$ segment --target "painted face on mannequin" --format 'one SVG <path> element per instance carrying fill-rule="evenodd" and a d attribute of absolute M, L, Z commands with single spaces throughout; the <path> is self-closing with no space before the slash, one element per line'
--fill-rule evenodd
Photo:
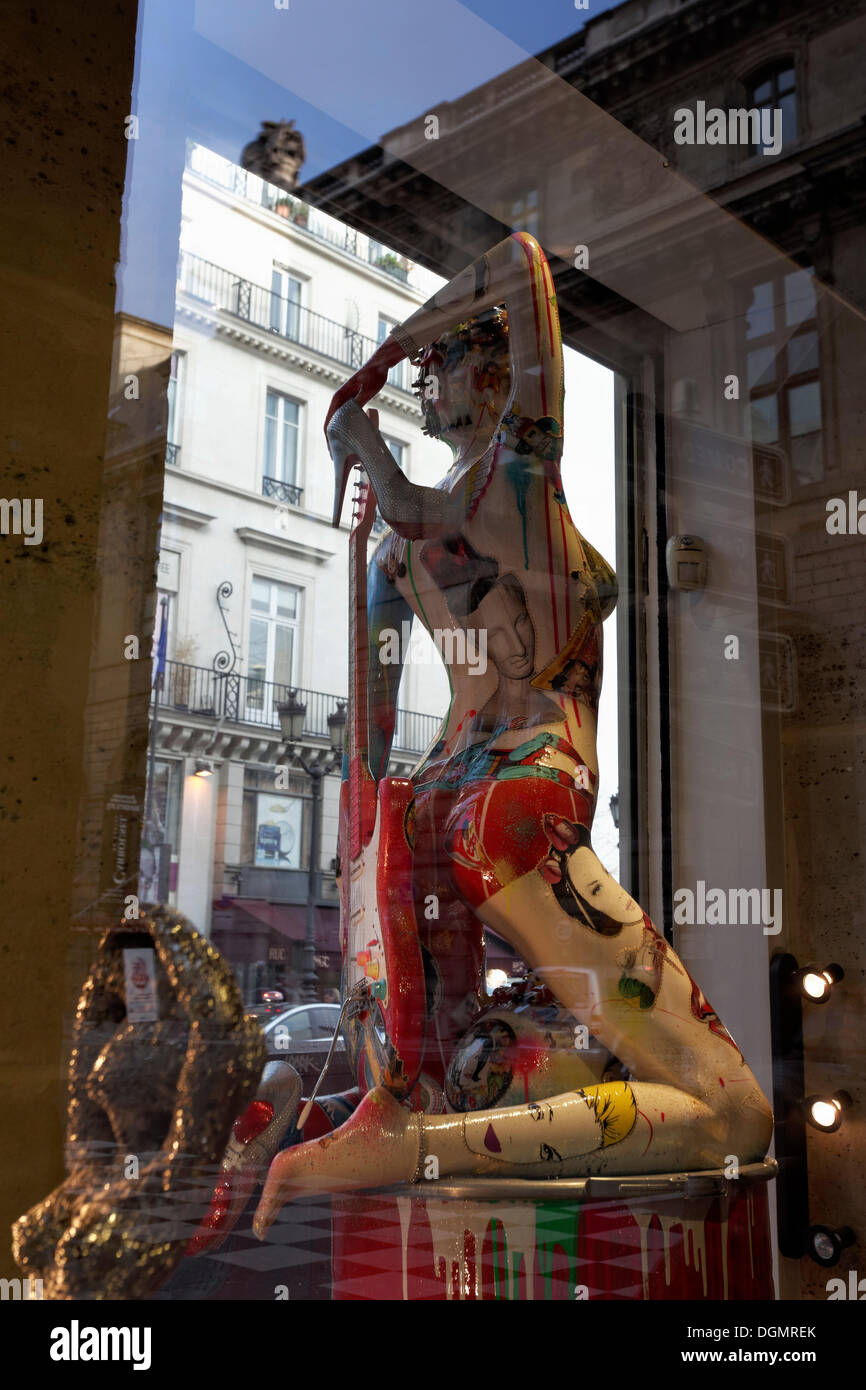
<path fill-rule="evenodd" d="M 590 906 L 594 913 L 603 914 L 618 925 L 642 921 L 642 912 L 622 887 L 618 885 L 601 863 L 593 850 L 583 846 L 570 854 L 568 859 L 567 876 L 573 888 L 580 898 Z"/>
<path fill-rule="evenodd" d="M 546 817 L 546 829 L 552 842 L 547 859 L 539 866 L 541 874 L 551 886 L 555 897 L 564 911 L 601 935 L 615 936 L 623 927 L 644 920 L 642 911 L 604 867 L 591 847 L 588 828 L 584 825 Z"/>
<path fill-rule="evenodd" d="M 417 385 L 425 418 L 424 432 L 447 443 L 457 455 L 472 451 L 477 456 L 488 446 L 506 406 L 510 390 L 508 342 L 504 324 L 486 315 L 459 326 L 455 332 L 445 335 L 427 349 L 421 359 L 422 372 Z"/>
<path fill-rule="evenodd" d="M 524 601 L 513 588 L 497 582 L 481 601 L 474 615 L 476 625 L 486 630 L 487 655 L 504 678 L 519 680 L 528 679 L 533 671 L 535 651 L 535 633 Z"/>

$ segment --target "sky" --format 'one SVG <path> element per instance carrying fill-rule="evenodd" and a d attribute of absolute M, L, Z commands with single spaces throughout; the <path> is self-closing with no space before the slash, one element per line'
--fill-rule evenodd
<path fill-rule="evenodd" d="M 566 347 L 564 354 L 565 393 L 563 483 L 570 514 L 578 530 L 616 569 L 617 565 L 616 545 L 614 373 L 573 350 Z M 598 716 L 597 747 L 600 780 L 592 833 L 593 847 L 603 864 L 615 878 L 619 877 L 618 834 L 611 819 L 609 799 L 618 789 L 618 711 L 616 641 L 617 609 L 603 624 L 603 682 Z"/>
<path fill-rule="evenodd" d="M 190 138 L 236 162 L 264 119 L 295 119 L 307 142 L 307 160 L 301 175 L 306 181 L 372 144 L 388 131 L 419 116 L 438 102 L 454 99 L 572 33 L 613 5 L 607 0 L 590 0 L 589 10 L 576 10 L 572 0 L 290 0 L 288 10 L 277 10 L 271 0 L 141 0 L 132 111 L 139 117 L 139 138 L 130 142 L 117 308 L 169 326 L 173 312 L 174 276 L 185 139 Z"/>

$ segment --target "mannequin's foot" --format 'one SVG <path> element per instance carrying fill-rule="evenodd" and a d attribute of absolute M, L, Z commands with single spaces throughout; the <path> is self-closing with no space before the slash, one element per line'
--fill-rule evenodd
<path fill-rule="evenodd" d="M 262 1240 L 282 1205 L 295 1198 L 322 1191 L 351 1190 L 384 1186 L 410 1179 L 416 1170 L 418 1156 L 418 1118 L 400 1105 L 387 1089 L 377 1088 L 367 1094 L 351 1117 L 333 1133 L 278 1153 L 271 1166 L 253 1222 L 254 1233 Z"/>

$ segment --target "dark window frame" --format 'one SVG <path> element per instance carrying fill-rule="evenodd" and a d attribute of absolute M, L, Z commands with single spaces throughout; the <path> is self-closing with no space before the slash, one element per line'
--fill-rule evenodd
<path fill-rule="evenodd" d="M 754 440 L 751 428 L 751 410 L 753 402 L 775 398 L 777 421 L 776 440 L 754 441 L 782 449 L 788 461 L 792 487 L 806 487 L 822 480 L 826 475 L 825 427 L 826 423 L 825 394 L 822 383 L 821 360 L 821 341 L 817 302 L 811 315 L 789 326 L 785 319 L 785 279 L 796 272 L 814 273 L 814 267 L 805 265 L 793 265 L 789 270 L 777 271 L 767 280 L 758 280 L 744 287 L 744 320 L 757 286 L 765 284 L 771 285 L 772 329 L 749 338 L 743 332 L 744 375 L 747 386 L 747 400 L 750 414 L 749 433 Z M 817 384 L 820 422 L 818 433 L 822 436 L 821 477 L 800 481 L 795 474 L 793 440 L 804 436 L 792 434 L 789 404 L 790 391 L 812 384 Z M 816 339 L 817 365 L 799 371 L 788 368 L 791 345 L 813 333 Z M 769 379 L 763 374 L 753 386 L 748 380 L 748 354 L 766 347 L 772 350 L 773 377 Z"/>
<path fill-rule="evenodd" d="M 745 93 L 745 105 L 747 109 L 774 109 L 780 106 L 783 98 L 793 96 L 793 131 L 789 131 L 787 120 L 783 114 L 783 129 L 782 154 L 787 147 L 796 145 L 802 134 L 802 89 L 796 55 L 792 53 L 785 53 L 769 59 L 746 75 L 742 83 Z M 789 71 L 793 74 L 791 86 L 780 90 L 780 77 Z M 747 157 L 751 158 L 762 155 L 763 145 L 749 145 Z M 766 99 L 758 100 L 758 91 L 767 82 L 770 86 L 770 93 Z"/>

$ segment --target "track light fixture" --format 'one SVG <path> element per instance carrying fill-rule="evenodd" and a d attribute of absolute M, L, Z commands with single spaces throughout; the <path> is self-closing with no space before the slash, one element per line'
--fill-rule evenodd
<path fill-rule="evenodd" d="M 797 970 L 791 978 L 803 997 L 813 1003 L 826 1003 L 830 997 L 834 984 L 842 980 L 845 972 L 840 965 L 833 963 L 822 968 L 815 965 L 810 965 Z"/>
<path fill-rule="evenodd" d="M 817 1224 L 809 1227 L 806 1237 L 806 1253 L 819 1265 L 828 1268 L 837 1264 L 844 1249 L 854 1244 L 856 1236 L 849 1226 L 833 1228 Z"/>
<path fill-rule="evenodd" d="M 843 1113 L 852 1103 L 850 1094 L 845 1091 L 840 1091 L 831 1096 L 813 1095 L 805 1098 L 801 1103 L 807 1122 L 815 1129 L 828 1133 L 837 1131 L 842 1123 Z"/>

